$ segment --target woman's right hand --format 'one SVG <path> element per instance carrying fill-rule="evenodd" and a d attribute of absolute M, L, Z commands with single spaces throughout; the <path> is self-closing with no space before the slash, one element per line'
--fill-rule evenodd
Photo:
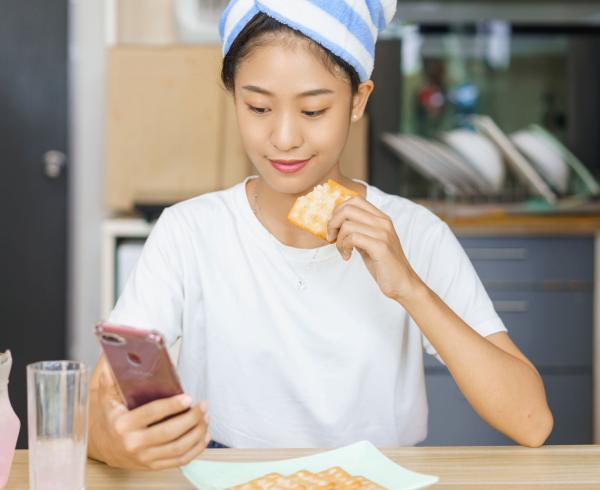
<path fill-rule="evenodd" d="M 104 357 L 99 363 L 94 374 L 90 391 L 90 414 L 89 451 L 90 457 L 101 460 L 112 466 L 124 468 L 157 470 L 185 465 L 203 452 L 210 440 L 210 435 L 207 430 L 208 418 L 206 411 L 206 403 L 193 404 L 190 395 L 180 395 L 151 402 L 132 410 L 128 410 L 122 401 L 113 377 Z"/>

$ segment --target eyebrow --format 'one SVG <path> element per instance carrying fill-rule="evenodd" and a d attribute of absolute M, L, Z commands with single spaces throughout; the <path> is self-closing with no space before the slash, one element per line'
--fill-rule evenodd
<path fill-rule="evenodd" d="M 316 96 L 316 95 L 329 94 L 334 93 L 333 90 L 322 88 L 314 89 L 303 92 L 297 95 L 297 97 Z M 273 96 L 273 93 L 263 88 L 257 86 L 251 85 L 246 85 L 241 88 L 254 92 L 269 96 Z"/>

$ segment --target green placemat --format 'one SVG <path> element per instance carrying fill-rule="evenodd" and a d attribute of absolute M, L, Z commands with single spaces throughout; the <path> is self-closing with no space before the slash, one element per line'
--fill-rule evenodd
<path fill-rule="evenodd" d="M 382 454 L 374 445 L 367 441 L 363 441 L 345 447 L 309 456 L 285 460 L 253 463 L 233 463 L 196 460 L 183 467 L 181 472 L 198 488 L 204 490 L 221 490 L 253 480 L 271 472 L 277 472 L 287 476 L 301 469 L 316 472 L 335 466 L 340 466 L 353 475 L 361 475 L 390 490 L 409 490 L 423 488 L 438 482 L 438 477 L 410 471 L 395 463 Z"/>

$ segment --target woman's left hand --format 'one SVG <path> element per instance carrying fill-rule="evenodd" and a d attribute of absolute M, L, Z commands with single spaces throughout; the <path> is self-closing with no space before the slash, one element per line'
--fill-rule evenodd
<path fill-rule="evenodd" d="M 368 270 L 374 278 L 382 292 L 387 296 L 401 302 L 408 297 L 420 280 L 407 260 L 396 232 L 391 218 L 360 196 L 356 196 L 342 203 L 335 208 L 328 225 L 328 242 L 336 241 L 336 246 L 344 260 L 349 260 L 354 248 L 360 253 Z"/>

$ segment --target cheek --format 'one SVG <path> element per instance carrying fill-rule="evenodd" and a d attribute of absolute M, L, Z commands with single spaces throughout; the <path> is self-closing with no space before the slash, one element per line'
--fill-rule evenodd
<path fill-rule="evenodd" d="M 265 137 L 265 129 L 261 124 L 257 124 L 256 121 L 251 119 L 250 115 L 238 112 L 237 115 L 238 127 L 242 142 L 246 150 L 250 154 L 260 151 L 259 145 L 263 145 Z"/>
<path fill-rule="evenodd" d="M 346 143 L 349 127 L 349 121 L 342 115 L 332 115 L 328 118 L 326 118 L 318 123 L 313 125 L 310 129 L 310 140 L 313 145 L 323 152 L 331 153 L 340 151 Z"/>

